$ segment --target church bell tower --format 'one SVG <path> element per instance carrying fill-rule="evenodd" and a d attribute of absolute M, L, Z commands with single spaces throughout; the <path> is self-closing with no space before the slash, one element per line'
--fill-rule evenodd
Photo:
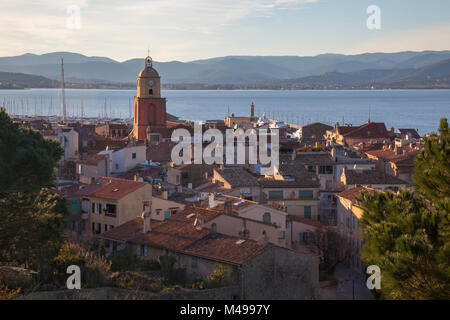
<path fill-rule="evenodd" d="M 166 127 L 166 99 L 161 97 L 161 92 L 160 77 L 158 73 L 152 66 L 152 58 L 148 55 L 145 61 L 145 67 L 140 72 L 137 78 L 137 94 L 134 99 L 134 113 L 133 134 L 136 140 L 146 140 L 148 130 L 154 128 L 162 128 Z"/>

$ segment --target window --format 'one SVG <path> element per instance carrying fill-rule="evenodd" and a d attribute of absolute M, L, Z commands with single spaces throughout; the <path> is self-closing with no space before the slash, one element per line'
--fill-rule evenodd
<path fill-rule="evenodd" d="M 313 190 L 302 190 L 300 191 L 299 192 L 299 199 L 312 199 L 314 198 L 314 194 Z"/>
<path fill-rule="evenodd" d="M 311 206 L 304 206 L 304 218 L 312 219 L 311 218 Z"/>
<path fill-rule="evenodd" d="M 149 89 L 149 94 L 152 95 L 153 95 L 153 89 Z"/>
<path fill-rule="evenodd" d="M 156 209 L 156 216 L 160 216 L 160 215 L 162 211 L 161 209 Z"/>
<path fill-rule="evenodd" d="M 355 230 L 356 225 L 355 220 L 355 216 L 352 216 L 352 220 L 353 230 Z"/>
<path fill-rule="evenodd" d="M 333 167 L 331 166 L 319 166 L 319 174 L 332 174 L 333 172 Z"/>
<path fill-rule="evenodd" d="M 113 216 L 115 217 L 117 213 L 116 210 L 117 210 L 117 206 L 114 204 L 106 204 L 106 210 L 105 215 L 109 216 Z"/>
<path fill-rule="evenodd" d="M 269 199 L 274 199 L 272 200 L 279 199 L 283 199 L 283 191 L 269 191 Z"/>
<path fill-rule="evenodd" d="M 169 210 L 165 210 L 164 213 L 164 218 L 166 219 L 170 217 L 170 211 Z"/>
<path fill-rule="evenodd" d="M 144 247 L 144 252 L 143 254 L 146 258 L 148 255 L 148 248 L 145 244 Z"/>
<path fill-rule="evenodd" d="M 101 232 L 101 224 L 93 222 L 92 225 L 93 233 L 96 234 L 100 234 Z"/>
<path fill-rule="evenodd" d="M 86 227 L 86 220 L 82 220 L 81 225 L 81 230 L 84 231 L 85 231 Z"/>
<path fill-rule="evenodd" d="M 101 213 L 102 205 L 98 203 L 92 203 L 92 213 L 99 214 Z"/>
<path fill-rule="evenodd" d="M 193 268 L 197 268 L 197 259 L 196 257 L 192 257 L 191 263 L 191 267 Z"/>
<path fill-rule="evenodd" d="M 308 168 L 308 172 L 310 172 L 315 173 L 316 171 L 314 166 L 308 166 L 307 170 Z"/>
<path fill-rule="evenodd" d="M 136 159 L 136 153 L 132 153 L 132 159 Z"/>
<path fill-rule="evenodd" d="M 137 256 L 141 256 L 141 244 L 137 244 Z"/>
<path fill-rule="evenodd" d="M 158 135 L 150 135 L 150 141 L 153 142 L 159 142 L 160 140 L 160 136 Z"/>
<path fill-rule="evenodd" d="M 263 215 L 263 222 L 267 223 L 271 223 L 271 216 L 269 212 L 265 212 Z"/>
<path fill-rule="evenodd" d="M 78 211 L 78 201 L 76 200 L 72 200 L 71 203 L 71 209 L 73 213 L 79 212 Z"/>
<path fill-rule="evenodd" d="M 307 232 L 300 232 L 299 235 L 299 243 L 302 245 L 307 245 Z"/>

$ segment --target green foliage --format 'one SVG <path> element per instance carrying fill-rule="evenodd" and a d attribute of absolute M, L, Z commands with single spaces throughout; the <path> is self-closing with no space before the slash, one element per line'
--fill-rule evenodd
<path fill-rule="evenodd" d="M 20 268 L 3 266 L 5 267 L 0 267 L 0 291 L 4 291 L 0 295 L 0 301 L 2 298 L 2 294 L 4 297 L 4 299 L 8 299 L 8 293 L 15 295 L 19 293 L 24 294 L 28 293 L 32 291 L 38 287 L 34 276 L 29 270 Z"/>
<path fill-rule="evenodd" d="M 115 286 L 122 288 L 137 290 L 149 291 L 154 292 L 159 292 L 163 289 L 163 285 L 160 279 L 154 278 L 148 275 L 142 273 L 131 271 L 121 272 L 113 275 L 112 279 Z"/>
<path fill-rule="evenodd" d="M 154 271 L 161 270 L 161 266 L 159 262 L 157 260 L 153 259 L 149 260 L 146 260 L 140 261 L 139 265 L 139 269 L 142 271 Z"/>
<path fill-rule="evenodd" d="M 66 224 L 66 207 L 63 200 L 56 195 L 52 194 L 46 189 L 42 189 L 39 193 L 35 194 L 29 193 L 21 193 L 5 194 L 0 200 L 0 261 L 4 264 L 17 265 L 23 265 L 27 268 L 41 269 L 48 265 L 56 254 L 61 244 L 61 235 L 65 228 Z"/>
<path fill-rule="evenodd" d="M 20 294 L 21 290 L 19 289 L 12 289 L 0 281 L 0 300 L 9 300 L 14 298 L 18 295 Z"/>
<path fill-rule="evenodd" d="M 61 284 L 65 284 L 67 277 L 66 271 L 68 266 L 73 265 L 79 266 L 81 270 L 81 284 L 83 288 L 90 287 L 97 287 L 106 285 L 109 283 L 110 269 L 111 263 L 104 258 L 92 252 L 87 251 L 79 245 L 75 243 L 66 242 L 61 248 L 58 255 L 54 258 L 53 267 L 55 279 Z"/>
<path fill-rule="evenodd" d="M 167 287 L 166 287 L 160 292 L 162 293 L 174 291 L 182 289 L 183 288 L 179 285 L 175 285 Z"/>
<path fill-rule="evenodd" d="M 133 254 L 117 252 L 113 252 L 109 257 L 108 260 L 111 261 L 111 271 L 115 272 L 118 271 L 136 271 L 139 263 L 139 259 L 138 259 L 137 255 Z"/>
<path fill-rule="evenodd" d="M 216 264 L 215 267 L 216 267 L 207 278 L 206 281 L 208 289 L 209 288 L 216 288 L 226 286 L 229 280 L 228 271 L 229 271 L 227 266 L 220 264 Z"/>
<path fill-rule="evenodd" d="M 54 180 L 54 169 L 63 154 L 63 150 L 59 142 L 46 139 L 38 132 L 32 130 L 19 128 L 17 124 L 13 123 L 3 107 L 0 111 L 0 190 L 5 192 L 32 191 L 37 192 L 43 187 L 47 187 L 52 185 Z"/>
<path fill-rule="evenodd" d="M 166 285 L 171 285 L 178 284 L 184 286 L 185 284 L 185 277 L 184 270 L 175 268 L 176 258 L 169 254 L 160 257 L 159 262 L 164 279 Z"/>
<path fill-rule="evenodd" d="M 450 299 L 450 214 L 448 198 L 450 190 L 449 169 L 449 138 L 447 120 L 441 120 L 440 136 L 432 135 L 426 142 L 425 149 L 417 156 L 414 175 L 416 192 L 402 190 L 397 194 L 390 192 L 363 192 L 358 200 L 364 212 L 361 222 L 364 232 L 364 239 L 365 243 L 362 252 L 363 260 L 368 265 L 378 265 L 381 269 L 381 287 L 380 297 L 386 299 Z"/>
<path fill-rule="evenodd" d="M 194 279 L 186 285 L 186 288 L 190 289 L 199 290 L 205 289 L 207 286 L 206 282 L 202 279 L 200 278 L 196 278 Z"/>
<path fill-rule="evenodd" d="M 432 134 L 429 138 L 425 138 L 425 145 L 418 155 L 415 160 L 415 169 L 413 175 L 415 185 L 418 191 L 428 199 L 436 204 L 441 204 L 449 209 L 450 185 L 450 136 L 447 119 L 443 118 L 440 123 L 439 134 Z"/>
<path fill-rule="evenodd" d="M 38 132 L 31 130 L 18 128 L 18 124 L 14 124 L 4 109 L 0 109 L 0 263 L 5 264 L 34 268 L 44 274 L 61 243 L 61 236 L 66 224 L 66 208 L 63 200 L 52 194 L 45 188 L 52 185 L 54 178 L 54 170 L 64 151 L 58 142 L 46 139 Z"/>

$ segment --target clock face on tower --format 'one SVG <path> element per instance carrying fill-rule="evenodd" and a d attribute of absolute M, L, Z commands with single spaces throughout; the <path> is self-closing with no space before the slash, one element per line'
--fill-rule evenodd
<path fill-rule="evenodd" d="M 154 81 L 152 80 L 151 80 L 148 82 L 149 86 L 153 86 L 154 85 Z"/>

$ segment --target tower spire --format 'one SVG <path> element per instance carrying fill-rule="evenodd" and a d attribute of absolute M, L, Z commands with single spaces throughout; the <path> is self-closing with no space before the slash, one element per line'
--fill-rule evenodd
<path fill-rule="evenodd" d="M 66 112 L 65 95 L 65 88 L 64 71 L 64 67 L 63 58 L 61 58 L 61 81 L 62 99 L 62 122 L 65 123 L 66 121 Z"/>

